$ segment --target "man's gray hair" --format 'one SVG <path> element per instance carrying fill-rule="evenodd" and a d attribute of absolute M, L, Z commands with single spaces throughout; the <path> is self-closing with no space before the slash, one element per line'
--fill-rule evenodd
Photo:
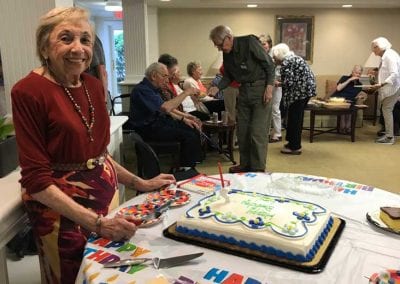
<path fill-rule="evenodd" d="M 233 36 L 232 30 L 227 26 L 223 25 L 221 25 L 214 27 L 210 32 L 209 39 L 213 41 L 213 42 L 218 41 L 223 41 L 226 36 Z"/>
<path fill-rule="evenodd" d="M 379 49 L 384 50 L 390 49 L 392 46 L 392 44 L 384 37 L 379 37 L 375 39 L 371 42 L 371 44 L 375 44 Z"/>
<path fill-rule="evenodd" d="M 272 47 L 271 52 L 271 56 L 274 57 L 280 61 L 281 61 L 288 56 L 295 54 L 290 50 L 290 49 L 288 45 L 284 43 L 280 43 Z"/>
<path fill-rule="evenodd" d="M 158 62 L 154 62 L 147 67 L 145 71 L 145 77 L 150 80 L 151 80 L 151 77 L 154 72 L 161 72 L 162 68 L 163 68 L 164 64 Z"/>

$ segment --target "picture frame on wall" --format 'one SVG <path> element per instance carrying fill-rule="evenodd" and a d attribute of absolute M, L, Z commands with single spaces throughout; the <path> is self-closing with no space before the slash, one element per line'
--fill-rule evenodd
<path fill-rule="evenodd" d="M 313 55 L 313 44 L 314 22 L 314 16 L 282 16 L 278 15 L 276 18 L 276 34 L 275 43 L 286 43 L 289 47 L 296 55 L 300 56 L 304 59 L 310 63 L 312 63 Z"/>

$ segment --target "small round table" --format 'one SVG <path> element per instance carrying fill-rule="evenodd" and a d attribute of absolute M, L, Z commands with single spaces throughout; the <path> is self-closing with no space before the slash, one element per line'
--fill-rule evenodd
<path fill-rule="evenodd" d="M 236 164 L 233 153 L 233 139 L 235 127 L 235 122 L 230 122 L 226 123 L 218 122 L 216 123 L 207 121 L 203 123 L 203 132 L 207 135 L 206 139 L 212 144 L 214 144 L 209 138 L 210 134 L 217 133 L 218 135 L 218 145 L 214 145 L 218 148 L 219 153 L 224 155 L 234 164 Z M 226 140 L 226 148 L 223 148 L 224 140 Z M 204 151 L 208 147 L 206 142 L 204 145 Z"/>

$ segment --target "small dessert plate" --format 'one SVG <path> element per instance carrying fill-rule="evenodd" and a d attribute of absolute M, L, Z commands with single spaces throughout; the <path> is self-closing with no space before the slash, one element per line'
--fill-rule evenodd
<path fill-rule="evenodd" d="M 146 197 L 147 202 L 156 205 L 161 206 L 166 203 L 166 202 L 171 201 L 170 207 L 175 207 L 184 205 L 190 202 L 190 194 L 182 190 L 169 189 L 167 188 L 159 191 L 153 192 L 148 194 Z"/>
<path fill-rule="evenodd" d="M 376 210 L 376 211 L 367 212 L 366 217 L 369 223 L 370 223 L 376 227 L 385 231 L 387 231 L 395 234 L 400 235 L 400 231 L 396 231 L 390 228 L 379 218 L 380 210 Z"/>

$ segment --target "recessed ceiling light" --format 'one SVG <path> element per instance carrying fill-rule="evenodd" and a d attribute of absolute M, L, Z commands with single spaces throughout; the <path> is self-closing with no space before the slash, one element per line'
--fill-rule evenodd
<path fill-rule="evenodd" d="M 162 2 L 170 2 L 172 0 L 159 0 Z"/>
<path fill-rule="evenodd" d="M 344 8 L 350 8 L 354 5 L 349 4 L 345 4 L 341 6 Z"/>
<path fill-rule="evenodd" d="M 115 12 L 122 11 L 122 7 L 120 3 L 119 2 L 115 2 L 109 1 L 111 2 L 107 2 L 104 9 L 107 11 Z"/>
<path fill-rule="evenodd" d="M 247 7 L 250 8 L 255 8 L 259 6 L 256 4 L 247 4 Z"/>

